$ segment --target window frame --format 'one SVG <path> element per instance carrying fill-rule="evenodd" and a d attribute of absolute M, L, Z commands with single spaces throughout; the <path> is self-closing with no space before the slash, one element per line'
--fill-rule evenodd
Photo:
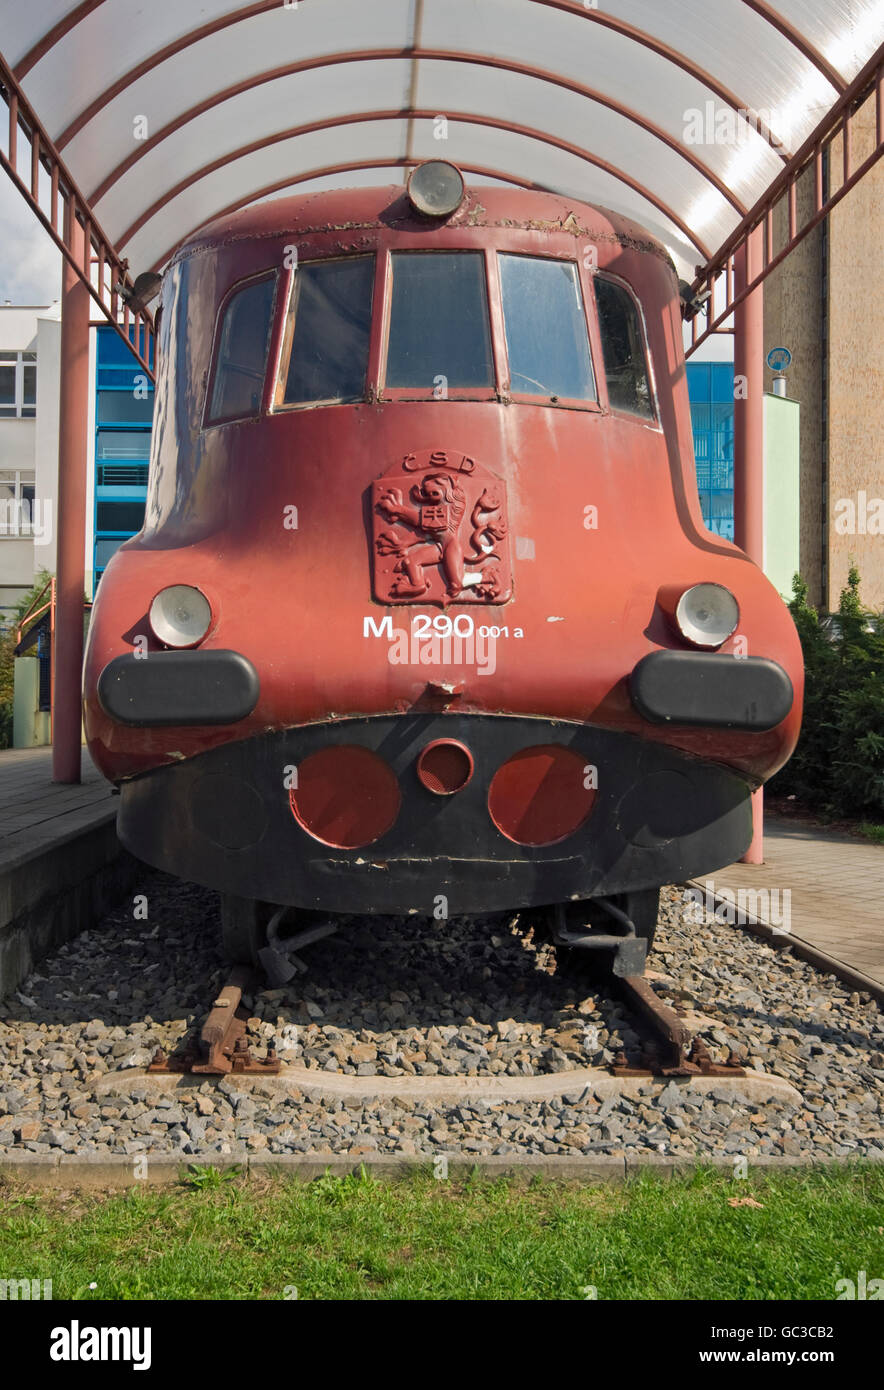
<path fill-rule="evenodd" d="M 632 285 L 619 274 L 584 265 L 578 250 L 569 247 L 556 250 L 515 247 L 496 235 L 479 245 L 467 239 L 456 245 L 431 245 L 416 235 L 385 235 L 362 249 L 325 256 L 313 253 L 293 267 L 263 266 L 229 285 L 216 311 L 209 370 L 203 405 L 201 430 L 294 412 L 340 406 L 407 401 L 462 401 L 510 403 L 609 415 L 661 433 L 662 425 L 654 361 L 644 308 Z M 386 383 L 393 301 L 393 256 L 400 254 L 481 254 L 485 278 L 484 302 L 489 332 L 493 380 L 486 386 L 448 387 L 445 397 L 435 397 L 435 387 L 396 387 Z M 542 395 L 512 389 L 502 290 L 500 257 L 504 255 L 564 263 L 575 266 L 596 396 L 596 400 Z M 294 342 L 295 318 L 292 309 L 298 271 L 305 266 L 373 257 L 372 303 L 363 394 L 357 398 L 285 403 L 284 392 Z M 209 420 L 209 410 L 219 367 L 220 339 L 225 314 L 235 293 L 269 278 L 273 285 L 264 380 L 259 405 L 248 414 L 233 414 Z M 652 413 L 645 417 L 612 405 L 609 393 L 597 293 L 588 286 L 599 277 L 624 289 L 637 312 Z"/>
<path fill-rule="evenodd" d="M 605 409 L 598 369 L 600 341 L 598 334 L 599 329 L 594 298 L 590 314 L 580 258 L 561 254 L 539 255 L 530 250 L 524 251 L 498 247 L 495 251 L 495 268 L 497 279 L 501 349 L 504 358 L 502 380 L 502 399 L 508 402 L 544 406 L 553 409 L 564 409 L 603 413 Z M 570 264 L 575 268 L 587 339 L 587 346 L 596 396 L 594 400 L 569 397 L 555 397 L 513 390 L 511 384 L 510 365 L 499 258 L 505 255 Z"/>
<path fill-rule="evenodd" d="M 216 312 L 210 360 L 210 369 L 204 397 L 201 427 L 202 431 L 237 422 L 259 419 L 265 412 L 269 365 L 273 359 L 275 328 L 278 306 L 279 284 L 279 271 L 277 267 L 266 267 L 237 281 L 229 287 L 222 299 Z M 221 335 L 228 306 L 234 296 L 249 286 L 265 280 L 274 282 L 268 323 L 267 344 L 260 395 L 257 408 L 253 411 L 209 418 L 220 358 Z"/>
<path fill-rule="evenodd" d="M 662 431 L 662 426 L 657 389 L 646 319 L 641 301 L 630 284 L 620 276 L 607 270 L 595 270 L 592 275 L 593 285 L 593 306 L 599 345 L 599 359 L 603 370 L 606 407 L 610 414 L 637 425 Z M 601 319 L 594 282 L 600 279 L 611 282 L 625 290 L 637 311 L 649 391 L 649 401 L 652 413 L 646 416 L 625 410 L 612 404 L 608 387 L 607 369 L 605 363 Z"/>
<path fill-rule="evenodd" d="M 499 283 L 496 283 L 497 300 L 492 289 L 492 270 L 496 274 L 496 263 L 493 268 L 490 263 L 495 256 L 494 248 L 466 246 L 442 246 L 429 248 L 423 245 L 396 245 L 384 247 L 385 271 L 383 293 L 382 331 L 377 372 L 378 389 L 377 398 L 379 402 L 414 401 L 430 401 L 442 403 L 455 400 L 487 402 L 500 400 L 501 366 L 496 314 L 499 308 Z M 387 384 L 387 376 L 393 296 L 393 255 L 449 255 L 470 254 L 482 257 L 485 286 L 483 301 L 486 313 L 491 354 L 491 383 L 481 386 L 447 387 L 445 396 L 436 397 L 434 387 L 398 387 Z"/>
<path fill-rule="evenodd" d="M 276 342 L 271 344 L 272 369 L 267 413 L 275 415 L 304 410 L 363 404 L 373 399 L 373 369 L 375 362 L 374 347 L 378 330 L 376 307 L 379 290 L 378 277 L 378 261 L 383 257 L 379 248 L 329 256 L 316 256 L 298 261 L 297 265 L 290 268 L 284 294 L 284 305 L 281 323 L 275 333 Z M 286 402 L 284 398 L 294 341 L 296 315 L 293 311 L 293 303 L 299 271 L 309 265 L 358 260 L 374 260 L 372 279 L 372 294 L 363 391 L 361 396 L 346 400 L 336 397 L 312 401 Z"/>
<path fill-rule="evenodd" d="M 101 397 L 124 396 L 134 396 L 132 388 L 124 384 L 118 385 L 96 384 L 96 408 L 95 412 L 96 428 L 151 431 L 152 427 L 155 391 L 152 382 L 145 396 L 137 397 L 141 401 L 148 401 L 150 405 L 150 420 L 134 420 L 130 419 L 114 420 L 101 413 L 105 404 Z"/>
<path fill-rule="evenodd" d="M 11 500 L 13 508 L 13 529 L 8 529 L 8 516 L 4 511 L 0 513 L 0 540 L 18 540 L 31 538 L 34 534 L 34 524 L 33 505 L 29 505 L 30 520 L 25 521 L 22 514 L 23 496 L 23 489 L 29 488 L 36 492 L 36 469 L 0 465 L 0 483 L 13 489 L 13 497 L 4 504 L 4 508 Z"/>
<path fill-rule="evenodd" d="M 37 405 L 37 354 L 35 349 L 9 349 L 0 349 L 0 366 L 13 369 L 13 398 L 0 400 L 0 408 L 5 412 L 11 409 L 12 413 L 0 413 L 0 420 L 26 419 L 31 420 L 36 419 Z M 25 367 L 33 368 L 34 376 L 34 402 L 25 402 L 24 394 Z"/>

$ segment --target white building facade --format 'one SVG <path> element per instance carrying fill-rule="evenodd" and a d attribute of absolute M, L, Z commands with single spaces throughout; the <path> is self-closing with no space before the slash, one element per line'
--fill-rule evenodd
<path fill-rule="evenodd" d="M 21 599 L 33 587 L 35 575 L 45 569 L 54 574 L 56 563 L 61 309 L 57 303 L 46 306 L 0 305 L 0 627 L 9 624 Z M 91 597 L 93 538 L 93 508 L 88 506 L 85 544 L 87 596 Z M 95 348 L 93 332 L 90 348 L 90 440 L 94 437 L 94 399 Z M 88 497 L 93 495 L 94 449 L 88 449 Z"/>

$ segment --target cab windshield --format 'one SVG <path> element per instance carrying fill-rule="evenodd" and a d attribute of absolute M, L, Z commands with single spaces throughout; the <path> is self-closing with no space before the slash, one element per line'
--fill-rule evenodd
<path fill-rule="evenodd" d="M 596 393 L 579 277 L 575 262 L 502 253 L 499 258 L 502 301 L 511 393 L 545 397 L 554 402 L 560 399 L 596 401 Z"/>
<path fill-rule="evenodd" d="M 374 274 L 374 256 L 363 256 L 307 263 L 299 266 L 294 275 L 288 326 L 290 349 L 287 372 L 279 404 L 283 406 L 351 402 L 364 398 L 371 323 Z"/>
<path fill-rule="evenodd" d="M 643 340 L 643 335 L 638 306 L 625 286 L 601 276 L 595 278 L 595 288 L 609 400 L 612 410 L 647 418 L 654 418 L 654 408 Z"/>
<path fill-rule="evenodd" d="M 376 389 L 380 398 L 506 400 L 590 410 L 599 408 L 598 374 L 604 375 L 611 410 L 653 420 L 655 408 L 639 304 L 624 283 L 601 273 L 592 277 L 601 351 L 593 362 L 583 278 L 576 260 L 502 252 L 487 260 L 483 250 L 430 251 L 418 249 L 391 252 L 385 272 L 374 253 L 305 262 L 294 268 L 281 336 L 280 369 L 273 400 L 277 410 L 368 401 Z M 260 414 L 274 316 L 275 276 L 266 272 L 233 288 L 222 306 L 206 423 L 222 423 Z"/>
<path fill-rule="evenodd" d="M 484 260 L 481 252 L 400 252 L 392 255 L 392 287 L 386 379 L 388 387 L 424 389 L 442 399 L 448 388 L 493 387 L 494 374 Z"/>

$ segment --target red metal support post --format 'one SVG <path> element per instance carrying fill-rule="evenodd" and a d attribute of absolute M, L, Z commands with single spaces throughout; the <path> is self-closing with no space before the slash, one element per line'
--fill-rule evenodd
<path fill-rule="evenodd" d="M 57 511 L 57 604 L 53 693 L 52 697 L 53 781 L 79 784 L 81 767 L 81 702 L 87 489 L 87 453 L 90 290 L 67 259 L 63 263 Z M 82 264 L 83 229 L 73 216 L 71 236 L 81 242 L 81 254 L 75 258 Z"/>
<path fill-rule="evenodd" d="M 764 285 L 760 285 L 738 304 L 734 312 L 734 355 L 735 377 L 734 429 L 734 532 L 736 544 L 760 567 L 764 561 Z M 734 256 L 735 294 L 739 295 L 761 270 L 764 250 L 764 223 L 751 231 Z M 741 862 L 763 863 L 763 791 L 759 789 L 752 795 L 753 839 Z"/>

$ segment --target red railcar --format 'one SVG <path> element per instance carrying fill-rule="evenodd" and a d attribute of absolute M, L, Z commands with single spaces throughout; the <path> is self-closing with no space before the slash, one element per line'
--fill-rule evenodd
<path fill-rule="evenodd" d="M 211 224 L 179 250 L 164 277 L 153 448 L 145 528 L 114 555 L 96 595 L 85 667 L 87 736 L 94 761 L 120 788 L 119 835 L 142 860 L 222 893 L 230 953 L 252 953 L 272 904 L 336 913 L 455 914 L 559 903 L 591 922 L 599 905 L 612 925 L 590 930 L 623 970 L 640 970 L 662 884 L 715 869 L 741 855 L 751 838 L 750 792 L 786 762 L 798 735 L 802 687 L 800 647 L 788 611 L 763 574 L 738 548 L 704 528 L 695 480 L 678 283 L 668 254 L 645 230 L 612 213 L 557 196 L 492 187 L 466 188 L 450 165 L 421 165 L 409 186 L 328 192 L 266 203 Z"/>

